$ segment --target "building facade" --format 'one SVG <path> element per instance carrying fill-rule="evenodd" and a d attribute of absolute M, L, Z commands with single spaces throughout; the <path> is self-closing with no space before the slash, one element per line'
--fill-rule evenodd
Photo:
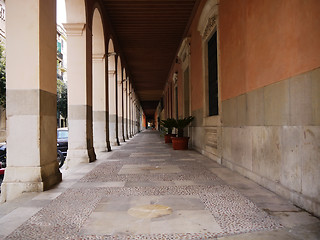
<path fill-rule="evenodd" d="M 174 63 L 163 98 L 169 99 L 165 105 L 166 117 L 185 117 L 191 115 L 196 118 L 189 129 L 190 144 L 193 148 L 217 162 L 251 179 L 274 192 L 292 201 L 297 205 L 320 216 L 320 127 L 320 43 L 319 18 L 320 6 L 319 1 L 268 1 L 263 3 L 259 1 L 248 1 L 208 0 L 201 3 L 178 53 L 178 61 Z"/>
<path fill-rule="evenodd" d="M 0 2 L 0 44 L 2 45 L 3 49 L 5 49 L 6 39 L 6 24 L 5 13 L 6 15 L 5 8 L 5 2 L 6 1 L 2 0 Z M 4 106 L 0 106 L 0 142 L 5 142 L 6 138 L 6 112 Z M 5 52 L 2 53 L 3 57 L 5 57 Z"/>
<path fill-rule="evenodd" d="M 61 25 L 57 24 L 57 96 L 58 100 L 57 104 L 60 104 L 60 106 L 57 106 L 57 124 L 59 128 L 67 127 L 67 120 L 65 112 L 61 112 L 66 110 L 64 110 L 63 102 L 64 103 L 63 99 L 67 90 L 67 38 L 65 30 Z M 67 103 L 64 104 L 67 105 Z M 60 103 L 59 101 L 60 98 Z"/>

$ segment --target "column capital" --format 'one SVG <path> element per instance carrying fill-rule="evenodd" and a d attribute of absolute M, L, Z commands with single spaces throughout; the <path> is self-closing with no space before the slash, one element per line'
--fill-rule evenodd
<path fill-rule="evenodd" d="M 102 62 L 105 58 L 105 54 L 101 53 L 97 53 L 99 54 L 93 54 L 92 56 L 92 60 L 95 62 L 100 62 L 101 61 Z"/>
<path fill-rule="evenodd" d="M 82 36 L 86 24 L 84 23 L 63 23 L 63 25 L 66 30 L 67 36 Z"/>

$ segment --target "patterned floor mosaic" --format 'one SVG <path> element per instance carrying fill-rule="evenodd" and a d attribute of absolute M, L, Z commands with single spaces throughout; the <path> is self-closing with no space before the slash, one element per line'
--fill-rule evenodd
<path fill-rule="evenodd" d="M 141 134 L 110 156 L 110 161 L 103 162 L 70 188 L 33 216 L 6 238 L 9 239 L 135 239 L 206 239 L 235 234 L 281 228 L 280 224 L 273 218 L 236 190 L 226 184 L 209 170 L 208 166 L 215 167 L 212 161 L 192 151 L 175 152 L 167 145 L 160 142 L 158 134 Z"/>

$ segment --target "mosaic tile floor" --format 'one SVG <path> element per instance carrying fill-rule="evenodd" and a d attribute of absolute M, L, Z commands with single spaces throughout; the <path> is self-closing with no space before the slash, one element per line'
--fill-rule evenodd
<path fill-rule="evenodd" d="M 229 185 L 214 173 L 222 174 L 225 169 L 211 160 L 193 151 L 173 151 L 170 145 L 162 143 L 159 135 L 154 132 L 144 132 L 109 154 L 105 159 L 97 159 L 96 166 L 87 172 L 83 171 L 77 174 L 83 174 L 81 179 L 73 181 L 72 176 L 69 184 L 60 192 L 33 198 L 33 202 L 51 199 L 24 223 L 8 235 L 5 239 L 131 239 L 213 239 L 247 233 L 255 233 L 278 230 L 283 228 L 278 219 L 270 215 L 235 188 Z M 69 181 L 67 177 L 62 184 Z"/>

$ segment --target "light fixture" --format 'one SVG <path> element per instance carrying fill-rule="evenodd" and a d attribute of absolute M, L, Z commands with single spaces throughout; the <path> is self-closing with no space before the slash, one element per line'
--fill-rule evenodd
<path fill-rule="evenodd" d="M 124 79 L 123 78 L 122 83 L 130 80 L 129 79 L 128 77 Z"/>
<path fill-rule="evenodd" d="M 118 54 L 115 52 L 108 52 L 107 55 L 108 57 L 112 56 L 116 56 Z"/>
<path fill-rule="evenodd" d="M 173 75 L 173 80 L 174 84 L 176 84 L 178 79 L 178 72 L 176 71 Z"/>

